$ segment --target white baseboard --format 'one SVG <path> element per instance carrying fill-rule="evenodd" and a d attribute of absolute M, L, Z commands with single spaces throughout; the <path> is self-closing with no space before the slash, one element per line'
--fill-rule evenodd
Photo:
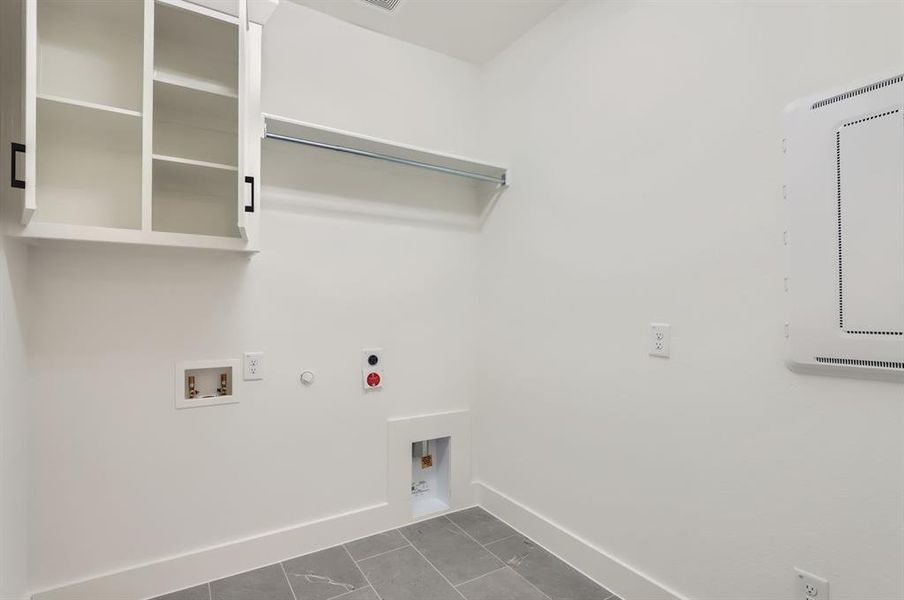
<path fill-rule="evenodd" d="M 411 502 L 395 502 L 374 505 L 219 545 L 75 582 L 32 594 L 32 600 L 130 600 L 147 599 L 334 546 L 413 523 Z M 474 505 L 470 487 L 455 499 L 447 513 Z"/>
<path fill-rule="evenodd" d="M 687 600 L 687 598 L 583 538 L 483 482 L 474 482 L 477 503 L 486 510 L 561 558 L 575 568 L 625 600 Z"/>
<path fill-rule="evenodd" d="M 384 529 L 392 528 L 393 517 L 388 504 L 383 503 L 299 524 L 295 526 L 262 534 L 136 566 L 123 570 L 33 593 L 32 600 L 114 600 L 150 598 L 226 576 L 259 567 L 367 535 L 385 524 Z"/>
<path fill-rule="evenodd" d="M 386 501 L 275 530 L 102 574 L 32 593 L 32 600 L 137 600 L 151 598 L 316 551 L 409 524 L 415 520 L 410 492 L 411 478 L 411 441 L 448 436 L 454 438 L 449 511 L 459 510 L 474 505 L 474 487 L 471 483 L 470 426 L 469 412 L 465 409 L 427 415 L 389 419 L 387 423 L 388 449 L 388 485 Z M 423 516 L 429 518 L 442 512 Z"/>
<path fill-rule="evenodd" d="M 372 505 L 250 537 L 75 582 L 32 594 L 32 600 L 103 600 L 146 599 L 333 546 L 412 523 L 410 502 L 392 502 Z M 458 494 L 450 511 L 460 510 L 476 503 L 548 549 L 580 571 L 626 600 L 688 600 L 681 595 L 526 506 L 482 482 L 475 482 Z"/>

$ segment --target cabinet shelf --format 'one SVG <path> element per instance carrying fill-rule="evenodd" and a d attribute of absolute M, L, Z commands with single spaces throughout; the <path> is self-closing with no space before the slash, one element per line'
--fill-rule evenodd
<path fill-rule="evenodd" d="M 110 106 L 96 103 L 83 101 L 70 98 L 46 94 L 40 94 L 36 97 L 41 101 L 53 102 L 95 110 L 104 111 L 117 114 L 136 117 L 141 117 L 142 113 L 138 111 Z"/>
<path fill-rule="evenodd" d="M 184 88 L 200 92 L 222 96 L 234 99 L 238 97 L 236 91 L 227 85 L 213 81 L 209 81 L 197 78 L 190 75 L 179 73 L 155 70 L 153 78 L 155 82 Z"/>
<path fill-rule="evenodd" d="M 135 245 L 196 248 L 200 249 L 221 250 L 255 253 L 258 249 L 248 246 L 244 239 L 176 232 L 137 230 L 108 227 L 41 222 L 32 221 L 27 227 L 11 235 L 38 240 L 70 240 L 105 243 L 115 243 Z"/>
<path fill-rule="evenodd" d="M 153 160 L 209 169 L 216 169 L 224 171 L 238 172 L 238 168 L 235 166 L 211 162 L 178 157 L 153 154 Z"/>

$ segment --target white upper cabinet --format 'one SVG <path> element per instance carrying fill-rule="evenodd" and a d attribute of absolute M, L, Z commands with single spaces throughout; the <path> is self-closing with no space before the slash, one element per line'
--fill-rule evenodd
<path fill-rule="evenodd" d="M 20 225 L 9 232 L 22 237 L 83 240 L 256 251 L 258 247 L 260 132 L 260 65 L 261 25 L 249 18 L 248 0 L 231 0 L 236 14 L 181 0 L 24 0 L 24 140 L 12 146 L 18 179 L 25 180 Z"/>

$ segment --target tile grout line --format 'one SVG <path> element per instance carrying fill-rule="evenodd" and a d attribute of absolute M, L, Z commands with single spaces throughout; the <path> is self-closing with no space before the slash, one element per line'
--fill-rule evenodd
<path fill-rule="evenodd" d="M 413 544 L 407 536 L 399 529 L 399 533 L 406 539 L 411 546 L 433 569 L 446 581 L 455 592 L 465 600 L 467 600 L 465 597 L 431 561 Z"/>
<path fill-rule="evenodd" d="M 552 600 L 552 598 L 518 572 L 507 563 L 500 558 L 488 548 L 477 540 L 461 527 L 453 521 L 447 517 L 445 518 L 465 535 L 477 544 L 487 552 L 498 559 L 515 574 L 536 590 L 543 596 L 549 600 Z M 495 543 L 519 535 L 527 539 L 526 537 L 515 529 L 510 528 L 518 533 L 490 543 Z"/>
<path fill-rule="evenodd" d="M 206 585 L 207 585 L 208 594 L 209 600 L 213 600 L 212 595 L 212 591 L 210 583 L 212 582 L 208 581 Z"/>
<path fill-rule="evenodd" d="M 368 584 L 374 592 L 378 599 L 382 600 L 382 597 L 379 593 L 376 588 L 369 579 L 355 560 L 348 549 L 344 543 L 340 545 L 352 561 L 355 566 L 364 579 Z"/>
<path fill-rule="evenodd" d="M 457 588 L 464 585 L 471 583 L 478 580 L 491 574 L 507 568 L 507 565 L 503 564 L 503 566 L 497 568 L 472 579 L 463 582 L 454 586 Z"/>
<path fill-rule="evenodd" d="M 624 600 L 611 590 L 608 587 L 603 585 L 585 573 L 557 554 L 545 548 L 543 545 L 536 544 L 541 548 L 579 573 L 590 580 L 598 586 L 609 593 L 609 596 L 608 596 L 602 600 L 611 600 L 614 598 L 617 600 Z M 531 540 L 529 538 L 509 523 L 484 507 L 478 504 L 477 506 L 494 518 L 510 528 L 526 539 Z M 490 542 L 493 544 L 497 542 Z"/>
<path fill-rule="evenodd" d="M 291 593 L 294 600 L 297 600 L 294 590 L 293 586 L 291 585 L 291 581 L 289 580 L 287 572 L 284 564 L 281 560 L 279 563 Z"/>
<path fill-rule="evenodd" d="M 376 595 L 376 592 L 372 585 L 368 584 L 368 585 L 360 588 L 349 590 L 338 595 L 330 598 L 327 600 L 336 600 L 352 593 L 366 589 L 371 588 Z"/>
<path fill-rule="evenodd" d="M 486 548 L 486 545 L 494 544 L 520 535 L 525 538 L 525 536 L 519 532 L 514 533 L 498 539 L 490 541 L 485 544 L 478 542 L 477 543 L 481 545 Z M 477 539 L 472 537 L 476 543 Z M 455 524 L 460 528 L 462 527 Z"/>
<path fill-rule="evenodd" d="M 495 519 L 502 523 L 517 533 L 489 542 L 485 545 L 478 541 L 465 531 L 453 521 L 450 518 L 449 521 L 453 523 L 467 535 L 486 550 L 492 553 L 486 546 L 509 539 L 516 536 L 520 536 L 526 539 L 531 540 L 528 537 L 511 525 L 485 509 L 478 504 L 477 507 L 482 509 Z M 621 600 L 618 596 L 607 587 L 602 585 L 554 553 L 542 546 L 539 547 L 547 552 L 573 569 L 609 593 L 603 600 L 611 600 L 614 598 Z M 518 575 L 539 591 L 545 596 L 551 600 L 551 597 L 546 594 L 512 568 L 513 572 Z"/>
<path fill-rule="evenodd" d="M 401 546 L 372 555 L 366 557 L 361 559 L 357 559 L 351 558 L 356 562 L 362 562 L 366 560 L 380 556 L 403 549 L 410 546 L 407 542 L 405 545 Z"/>

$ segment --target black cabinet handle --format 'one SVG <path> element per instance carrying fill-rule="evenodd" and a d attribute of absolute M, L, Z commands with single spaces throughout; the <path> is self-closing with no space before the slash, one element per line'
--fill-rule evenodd
<path fill-rule="evenodd" d="M 246 213 L 247 212 L 253 213 L 255 210 L 254 187 L 255 188 L 253 176 L 245 176 L 245 182 L 251 184 L 251 206 L 245 205 L 244 209 Z"/>
<path fill-rule="evenodd" d="M 21 189 L 25 189 L 26 185 L 26 181 L 17 179 L 16 175 L 17 169 L 17 153 L 21 152 L 23 155 L 26 151 L 26 146 L 20 143 L 12 142 L 11 145 L 11 172 L 10 177 L 11 187 Z"/>

